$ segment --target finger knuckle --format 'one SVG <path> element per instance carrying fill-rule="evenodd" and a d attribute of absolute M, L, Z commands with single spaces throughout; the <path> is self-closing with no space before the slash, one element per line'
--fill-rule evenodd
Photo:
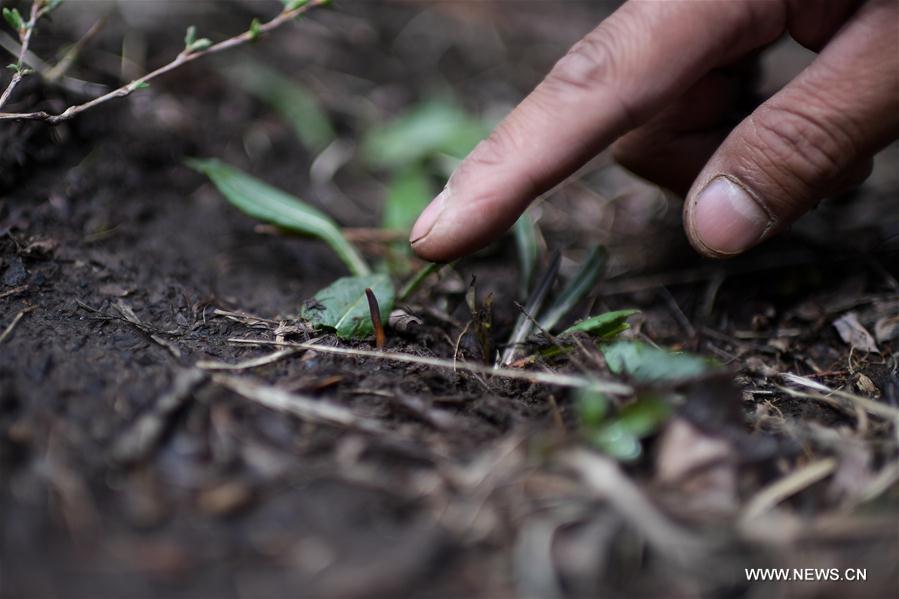
<path fill-rule="evenodd" d="M 627 37 L 626 33 L 610 19 L 579 41 L 556 63 L 543 85 L 551 96 L 558 97 L 573 93 L 592 96 L 607 95 L 620 105 L 621 111 L 630 123 L 629 128 L 634 128 L 639 121 L 633 113 L 633 107 L 619 94 L 618 85 L 622 78 L 621 56 L 624 50 L 621 40 Z"/>
<path fill-rule="evenodd" d="M 814 190 L 824 182 L 830 181 L 839 176 L 858 153 L 853 136 L 832 119 L 827 119 L 806 108 L 798 109 L 790 104 L 759 110 L 748 118 L 747 150 L 752 161 L 779 184 L 789 190 Z"/>
<path fill-rule="evenodd" d="M 511 132 L 508 126 L 499 126 L 477 145 L 460 167 L 461 171 L 488 168 L 494 168 L 501 165 L 520 150 L 520 143 Z"/>
<path fill-rule="evenodd" d="M 616 71 L 615 53 L 615 44 L 613 36 L 610 32 L 610 25 L 607 24 L 596 29 L 579 41 L 556 63 L 551 73 L 554 78 L 561 83 L 580 88 L 589 88 L 606 82 L 613 77 Z"/>

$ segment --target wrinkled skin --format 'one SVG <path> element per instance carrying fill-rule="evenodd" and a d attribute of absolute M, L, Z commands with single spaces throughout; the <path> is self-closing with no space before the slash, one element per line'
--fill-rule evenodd
<path fill-rule="evenodd" d="M 445 262 L 482 248 L 508 229 L 534 198 L 557 184 L 610 144 L 618 161 L 636 173 L 685 195 L 684 226 L 692 245 L 705 256 L 727 257 L 746 251 L 792 223 L 826 196 L 861 182 L 870 173 L 873 155 L 899 136 L 899 0 L 831 0 L 810 4 L 801 0 L 628 1 L 577 44 L 557 63 L 548 75 L 460 165 L 441 194 L 425 209 L 412 231 L 411 243 L 419 257 Z M 735 124 L 734 111 L 751 86 L 753 56 L 786 33 L 818 54 L 813 63 L 782 89 Z"/>

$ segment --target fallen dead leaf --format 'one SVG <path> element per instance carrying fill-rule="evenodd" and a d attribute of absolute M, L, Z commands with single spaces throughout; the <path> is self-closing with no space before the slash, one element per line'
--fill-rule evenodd
<path fill-rule="evenodd" d="M 833 322 L 835 328 L 843 341 L 852 347 L 859 350 L 872 353 L 880 353 L 874 338 L 859 321 L 856 312 L 848 312 Z"/>
<path fill-rule="evenodd" d="M 892 340 L 897 337 L 899 337 L 899 316 L 893 316 L 891 317 L 884 317 L 877 320 L 874 326 L 874 332 L 876 340 L 881 343 Z"/>
<path fill-rule="evenodd" d="M 702 508 L 721 512 L 728 512 L 736 509 L 737 499 L 736 457 L 733 447 L 725 440 L 708 435 L 683 419 L 677 418 L 670 422 L 660 437 L 656 463 L 656 479 L 665 486 L 676 487 L 689 496 Z"/>

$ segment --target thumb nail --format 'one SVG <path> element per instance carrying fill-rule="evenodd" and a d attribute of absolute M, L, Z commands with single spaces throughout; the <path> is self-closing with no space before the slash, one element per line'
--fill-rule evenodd
<path fill-rule="evenodd" d="M 431 232 L 444 209 L 449 193 L 449 189 L 447 186 L 441 193 L 437 195 L 423 211 L 414 225 L 410 235 L 410 243 L 414 244 L 423 239 Z"/>
<path fill-rule="evenodd" d="M 717 176 L 698 195 L 692 210 L 692 237 L 702 246 L 711 253 L 721 255 L 731 255 L 740 253 L 756 245 L 763 237 L 773 223 L 769 215 L 762 207 L 742 186 L 725 176 Z"/>

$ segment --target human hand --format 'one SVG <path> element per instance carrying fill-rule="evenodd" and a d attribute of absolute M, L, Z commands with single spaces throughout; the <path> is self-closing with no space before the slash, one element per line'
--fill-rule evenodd
<path fill-rule="evenodd" d="M 610 143 L 618 160 L 632 170 L 685 195 L 684 220 L 687 236 L 699 253 L 722 258 L 743 252 L 789 225 L 826 196 L 864 180 L 870 172 L 873 154 L 899 136 L 899 2 L 895 0 L 832 0 L 810 4 L 801 0 L 733 0 L 653 2 L 630 0 L 570 50 L 530 95 L 461 163 L 440 195 L 425 209 L 412 230 L 411 245 L 419 257 L 444 262 L 480 249 L 507 230 L 535 197 L 559 183 Z M 754 54 L 786 33 L 820 55 L 802 73 L 733 128 L 727 124 L 742 91 L 740 68 Z"/>

